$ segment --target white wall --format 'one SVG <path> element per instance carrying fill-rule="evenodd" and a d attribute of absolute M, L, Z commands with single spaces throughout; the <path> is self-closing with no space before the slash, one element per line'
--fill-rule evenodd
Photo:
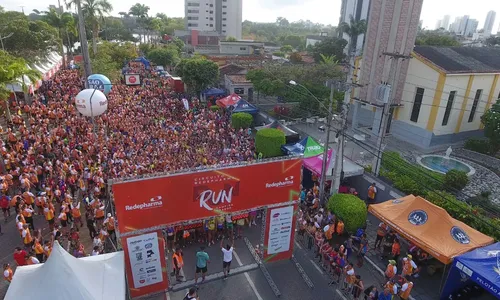
<path fill-rule="evenodd" d="M 475 75 L 470 94 L 468 99 L 466 108 L 462 122 L 460 131 L 465 131 L 476 130 L 480 129 L 481 121 L 480 123 L 480 118 L 484 113 L 488 99 L 491 87 L 494 79 L 494 75 Z M 483 91 L 479 100 L 478 104 L 473 121 L 474 122 L 469 123 L 468 120 L 473 103 L 476 92 L 478 89 L 482 89 Z"/>
<path fill-rule="evenodd" d="M 457 124 L 464 98 L 469 79 L 469 75 L 451 76 L 447 75 L 445 83 L 443 90 L 443 92 L 439 106 L 440 106 L 434 128 L 434 134 L 437 135 L 450 134 L 454 133 Z M 456 91 L 455 97 L 448 121 L 448 123 L 446 126 L 442 126 L 442 122 L 444 117 L 449 96 L 451 91 Z M 464 113 L 464 119 L 466 116 Z"/>
<path fill-rule="evenodd" d="M 225 36 L 230 36 L 235 38 L 240 41 L 242 37 L 242 0 L 228 0 L 222 2 L 223 7 L 222 10 L 222 34 Z"/>
<path fill-rule="evenodd" d="M 404 87 L 403 89 L 402 100 L 403 107 L 399 109 L 398 120 L 425 129 L 428 122 L 437 83 L 439 77 L 439 73 L 415 58 L 410 60 L 408 71 Z M 419 116 L 417 122 L 410 121 L 411 114 L 416 93 L 417 87 L 423 88 L 425 89 Z"/>
<path fill-rule="evenodd" d="M 188 30 L 211 31 L 215 31 L 215 0 L 185 0 L 185 5 L 186 27 Z M 189 3 L 198 3 L 200 6 L 188 6 Z M 188 10 L 198 10 L 198 13 L 188 13 Z M 189 17 L 198 17 L 198 20 L 188 20 Z M 188 26 L 189 23 L 197 23 L 199 26 Z M 210 20 L 211 17 L 214 20 Z M 212 7 L 209 6 L 212 5 Z M 209 12 L 212 11 L 212 13 Z"/>

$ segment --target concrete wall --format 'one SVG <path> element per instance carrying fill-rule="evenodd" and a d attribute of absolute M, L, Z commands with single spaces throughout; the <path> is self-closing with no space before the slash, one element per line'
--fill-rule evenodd
<path fill-rule="evenodd" d="M 421 148 L 426 148 L 430 147 L 432 138 L 432 133 L 419 126 L 413 125 L 407 122 L 399 120 L 393 120 L 391 124 L 391 134 L 395 137 L 417 146 Z"/>
<path fill-rule="evenodd" d="M 220 54 L 235 55 L 251 55 L 253 52 L 253 47 L 250 45 L 239 44 L 233 45 L 225 45 L 221 43 L 220 48 Z"/>

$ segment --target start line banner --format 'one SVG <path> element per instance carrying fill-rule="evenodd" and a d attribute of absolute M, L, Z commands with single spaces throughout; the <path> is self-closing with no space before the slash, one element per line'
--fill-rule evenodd
<path fill-rule="evenodd" d="M 299 199 L 302 161 L 299 159 L 286 160 L 252 164 L 184 174 L 117 183 L 112 186 L 120 233 L 124 233 L 163 225 L 216 216 L 295 200 Z"/>

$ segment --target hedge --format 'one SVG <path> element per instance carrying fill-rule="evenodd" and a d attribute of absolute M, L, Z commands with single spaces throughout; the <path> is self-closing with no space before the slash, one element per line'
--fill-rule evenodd
<path fill-rule="evenodd" d="M 220 107 L 216 105 L 212 105 L 211 107 L 210 105 L 210 110 L 216 112 L 220 110 Z"/>
<path fill-rule="evenodd" d="M 256 152 L 261 153 L 264 158 L 276 157 L 282 155 L 281 146 L 285 144 L 285 134 L 280 130 L 272 128 L 265 128 L 258 131 L 256 135 L 255 142 Z"/>
<path fill-rule="evenodd" d="M 444 179 L 444 185 L 448 190 L 453 191 L 459 191 L 463 189 L 469 183 L 469 179 L 466 172 L 452 169 L 445 174 Z"/>
<path fill-rule="evenodd" d="M 464 147 L 465 149 L 477 152 L 488 155 L 490 155 L 493 151 L 489 141 L 485 139 L 482 139 L 473 138 L 469 139 L 465 142 Z"/>
<path fill-rule="evenodd" d="M 339 218 L 344 222 L 346 230 L 351 233 L 355 233 L 357 229 L 362 228 L 365 226 L 367 218 L 367 209 L 366 205 L 362 200 L 355 196 L 350 194 L 335 194 L 328 200 L 327 205 L 328 210 L 332 212 Z"/>
<path fill-rule="evenodd" d="M 250 127 L 253 121 L 253 118 L 251 114 L 245 113 L 233 113 L 231 116 L 231 124 L 233 128 L 237 129 L 246 128 Z"/>

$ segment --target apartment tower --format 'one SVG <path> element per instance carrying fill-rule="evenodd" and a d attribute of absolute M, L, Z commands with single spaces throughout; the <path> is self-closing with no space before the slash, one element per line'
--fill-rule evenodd
<path fill-rule="evenodd" d="M 350 24 L 351 16 L 355 21 L 364 20 L 368 20 L 368 13 L 370 4 L 370 0 L 342 0 L 341 7 L 341 12 L 340 23 L 344 22 Z M 362 51 L 365 36 L 366 35 L 362 34 L 357 37 L 356 43 L 355 54 L 360 55 Z M 350 46 L 350 40 L 349 36 L 345 33 L 341 33 L 341 37 L 349 42 L 344 51 L 346 54 Z"/>
<path fill-rule="evenodd" d="M 186 19 L 185 23 L 186 29 L 190 30 L 207 31 L 217 31 L 220 35 L 228 37 L 230 36 L 241 40 L 242 30 L 242 0 L 185 0 L 185 15 Z"/>

